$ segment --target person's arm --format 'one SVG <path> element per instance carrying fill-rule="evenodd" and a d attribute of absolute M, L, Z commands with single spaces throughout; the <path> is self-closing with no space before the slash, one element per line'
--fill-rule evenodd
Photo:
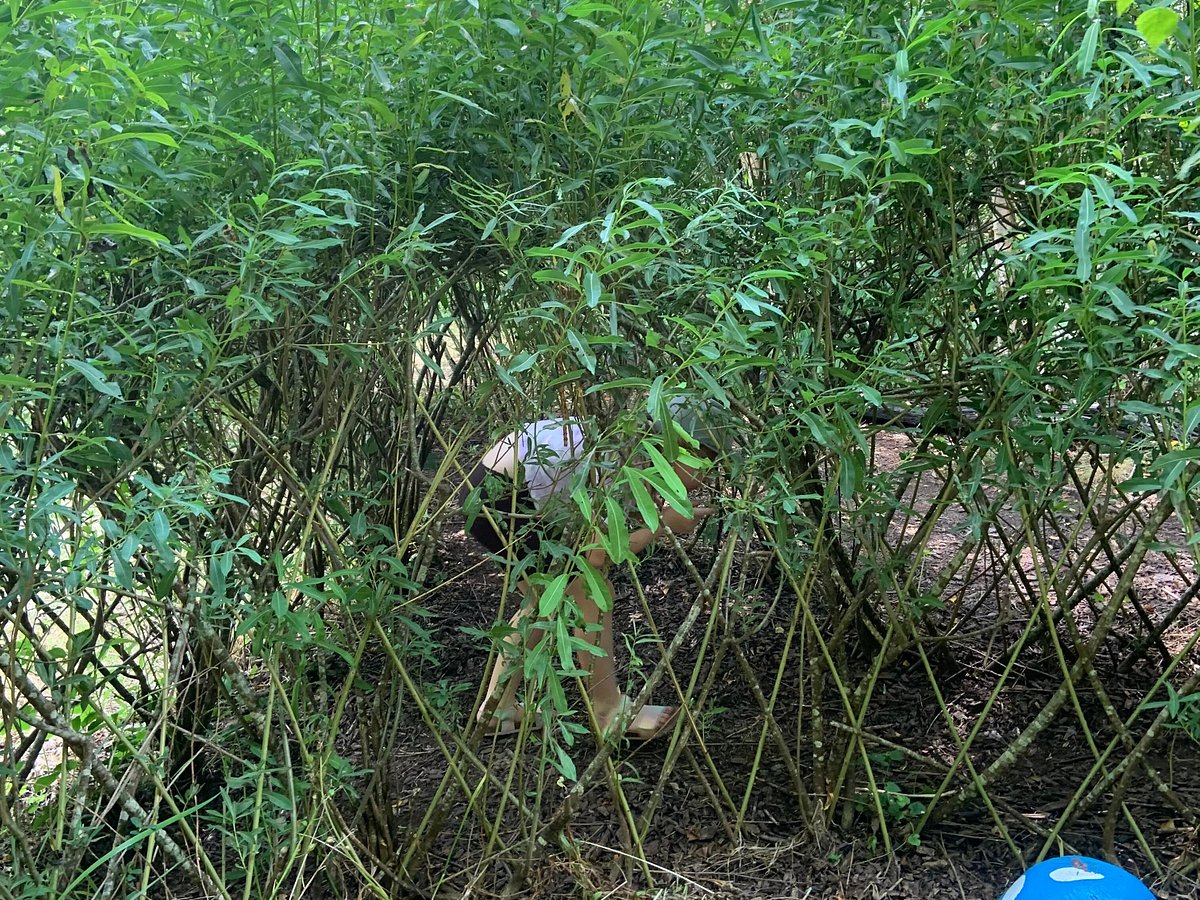
<path fill-rule="evenodd" d="M 659 528 L 651 529 L 645 525 L 629 533 L 628 547 L 634 557 L 644 552 L 649 545 L 665 535 L 667 527 L 675 534 L 680 536 L 692 533 L 699 525 L 701 521 L 716 512 L 715 507 L 693 507 L 691 518 L 684 516 L 675 511 L 668 503 L 664 502 L 659 505 Z M 677 461 L 673 466 L 674 471 L 685 491 L 688 492 L 704 486 L 704 479 L 700 469 Z M 713 458 L 712 452 L 702 449 L 697 453 L 701 458 L 709 459 Z"/>
<path fill-rule="evenodd" d="M 629 537 L 629 549 L 635 556 L 640 554 L 652 543 L 666 534 L 666 528 L 670 528 L 671 532 L 680 536 L 689 534 L 697 528 L 702 520 L 716 512 L 715 507 L 693 507 L 693 516 L 689 518 L 681 515 L 668 505 L 664 505 L 659 511 L 660 524 L 657 530 L 653 530 L 648 527 L 643 527 L 632 532 Z"/>

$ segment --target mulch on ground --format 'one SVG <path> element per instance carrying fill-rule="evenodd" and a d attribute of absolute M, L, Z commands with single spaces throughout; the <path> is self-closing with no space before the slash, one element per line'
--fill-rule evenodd
<path fill-rule="evenodd" d="M 593 787 L 568 833 L 586 866 L 586 870 L 555 853 L 523 883 L 522 892 L 532 896 L 580 896 L 584 879 L 600 896 L 804 898 L 865 898 L 989 900 L 998 897 L 1021 871 L 982 805 L 966 807 L 947 823 L 926 830 L 918 847 L 901 844 L 889 859 L 866 811 L 851 811 L 821 843 L 807 839 L 787 770 L 766 740 L 740 841 L 730 842 L 701 786 L 681 760 L 667 782 L 644 850 L 656 887 L 649 888 L 640 866 L 624 855 L 620 817 L 603 782 Z M 440 645 L 433 661 L 422 668 L 420 678 L 452 696 L 445 712 L 464 725 L 483 674 L 487 645 L 472 631 L 493 625 L 503 579 L 452 517 L 446 521 L 429 583 L 442 585 L 426 597 L 424 623 Z M 916 752 L 912 757 L 879 758 L 879 767 L 911 796 L 934 791 L 940 776 L 916 757 L 949 763 L 955 753 L 922 667 L 908 661 L 883 674 L 872 707 L 870 730 Z M 1093 757 L 1073 716 L 1063 712 L 1022 761 L 998 799 L 1043 828 L 1052 828 Z M 758 753 L 762 716 L 735 663 L 726 660 L 716 678 L 704 725 L 705 745 L 733 797 L 740 801 Z M 1062 680 L 1056 659 L 1027 654 L 987 720 L 973 753 L 990 762 L 1037 713 Z M 509 870 L 482 862 L 480 840 L 456 809 L 448 811 L 453 822 L 431 850 L 430 863 L 441 863 L 445 895 L 492 896 L 511 882 Z M 957 726 L 970 727 L 995 683 L 993 648 L 963 640 L 936 656 L 938 683 Z M 420 720 L 400 739 L 395 777 L 409 787 L 396 821 L 402 831 L 424 817 L 446 762 Z M 696 595 L 691 577 L 671 555 L 661 551 L 640 564 L 639 573 L 659 633 L 670 640 Z M 1134 783 L 1125 799 L 1159 859 L 1195 858 L 1200 840 L 1146 784 Z M 658 650 L 631 583 L 615 576 L 619 669 L 634 679 L 653 666 Z M 750 607 L 744 652 L 764 683 L 770 683 L 783 645 L 790 605 Z M 662 770 L 663 743 L 624 749 L 615 762 L 636 816 L 649 800 Z M 1156 761 L 1181 797 L 1200 809 L 1200 750 L 1185 738 L 1172 742 L 1173 759 Z M 545 814 L 552 812 L 566 788 L 552 769 L 536 769 L 537 747 L 530 747 L 523 758 L 518 787 L 528 790 L 541 781 Z M 1062 833 L 1063 846 L 1098 855 L 1105 801 Z M 1179 591 L 1178 576 L 1153 560 L 1139 575 L 1150 603 L 1166 608 Z M 1154 884 L 1134 834 L 1121 822 L 1116 830 L 1118 861 Z M 1129 690 L 1111 696 L 1122 715 L 1131 709 L 1156 673 L 1150 663 L 1122 676 Z M 507 773 L 515 747 L 487 744 L 481 754 L 485 763 Z M 1031 859 L 1040 851 L 1043 839 L 1008 822 L 1022 852 Z M 780 721 L 795 720 L 797 691 L 784 682 Z M 1158 887 L 1162 898 L 1200 897 L 1195 884 Z M 676 670 L 687 673 L 698 651 L 698 635 L 683 647 Z M 1104 718 L 1085 685 L 1079 693 L 1090 723 Z M 581 770 L 589 758 L 590 744 L 576 749 Z M 713 552 L 702 544 L 693 550 L 701 562 Z M 641 663 L 631 664 L 627 642 L 632 642 Z M 949 533 L 942 553 L 954 552 Z"/>

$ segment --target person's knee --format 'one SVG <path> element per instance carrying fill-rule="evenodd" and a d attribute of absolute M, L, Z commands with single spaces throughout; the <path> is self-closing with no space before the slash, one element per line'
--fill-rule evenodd
<path fill-rule="evenodd" d="M 609 558 L 607 553 L 602 549 L 594 549 L 589 551 L 585 555 L 585 560 L 592 568 L 598 571 L 603 575 L 606 575 L 609 567 Z"/>

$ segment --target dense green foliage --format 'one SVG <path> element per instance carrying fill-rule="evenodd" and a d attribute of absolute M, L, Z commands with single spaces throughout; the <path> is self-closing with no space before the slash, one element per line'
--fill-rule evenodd
<path fill-rule="evenodd" d="M 577 800 L 510 794 L 504 771 L 489 777 L 461 730 L 472 687 L 425 678 L 440 654 L 421 607 L 443 580 L 433 545 L 462 444 L 555 409 L 600 417 L 614 446 L 637 442 L 646 400 L 684 391 L 712 396 L 745 426 L 711 574 L 692 569 L 715 656 L 678 675 L 699 718 L 717 662 L 741 655 L 725 597 L 738 598 L 731 548 L 750 542 L 773 558 L 786 599 L 787 647 L 751 678 L 763 704 L 759 750 L 782 758 L 813 841 L 864 814 L 890 849 L 971 803 L 982 804 L 1010 846 L 1041 844 L 1101 800 L 1132 824 L 1123 790 L 1167 727 L 1196 721 L 1191 637 L 1167 654 L 1124 722 L 1085 714 L 1077 691 L 1104 693 L 1092 663 L 1117 626 L 1166 634 L 1187 603 L 1148 625 L 1131 613 L 1134 577 L 1165 526 L 1179 529 L 1168 557 L 1184 578 L 1195 550 L 1200 312 L 1196 292 L 1196 42 L 1193 17 L 1164 3 L 1026 0 L 954 2 L 578 3 L 209 0 L 167 3 L 13 0 L 0 8 L 0 575 L 1 897 L 159 896 L 201 888 L 212 896 L 301 896 L 315 873 L 342 896 L 439 879 L 423 860 L 455 802 L 483 835 L 482 868 L 498 853 L 521 872 L 560 837 Z M 879 674 L 964 630 L 961 583 L 986 577 L 1015 594 L 988 705 L 965 736 L 924 808 L 883 780 L 864 732 Z M 990 799 L 1049 720 L 1078 715 L 1095 761 L 1057 823 L 1037 834 Z M 1061 670 L 1061 687 L 1003 754 L 978 754 L 972 745 L 1017 660 L 1035 648 Z M 428 818 L 410 833 L 396 824 L 390 766 L 401 721 L 417 721 L 439 742 L 448 772 Z M 606 755 L 575 742 L 579 710 L 546 733 L 547 761 L 580 785 L 602 781 Z M 567 711 L 564 625 L 529 665 L 559 713 Z M 897 471 L 874 466 L 872 435 L 886 423 L 908 425 L 915 442 Z M 710 790 L 729 835 L 740 834 L 758 768 L 727 789 Z M 780 685 L 811 698 L 799 724 L 775 720 Z M 568 622 L 556 569 L 548 569 L 548 619 Z M 929 539 L 939 527 L 954 534 L 954 552 L 930 564 Z M 653 807 L 628 829 L 631 856 L 653 824 Z M 1011 562 L 982 574 L 975 561 L 993 551 Z M 907 490 L 933 483 L 934 503 L 917 504 Z M 582 565 L 565 546 L 557 565 Z"/>

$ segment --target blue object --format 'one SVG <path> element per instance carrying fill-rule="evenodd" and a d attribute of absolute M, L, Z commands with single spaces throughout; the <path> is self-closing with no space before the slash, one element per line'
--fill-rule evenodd
<path fill-rule="evenodd" d="M 1065 856 L 1044 861 L 1026 871 L 1002 896 L 999 900 L 1155 900 L 1154 895 L 1134 876 L 1122 868 L 1100 860 L 1079 856 Z"/>

